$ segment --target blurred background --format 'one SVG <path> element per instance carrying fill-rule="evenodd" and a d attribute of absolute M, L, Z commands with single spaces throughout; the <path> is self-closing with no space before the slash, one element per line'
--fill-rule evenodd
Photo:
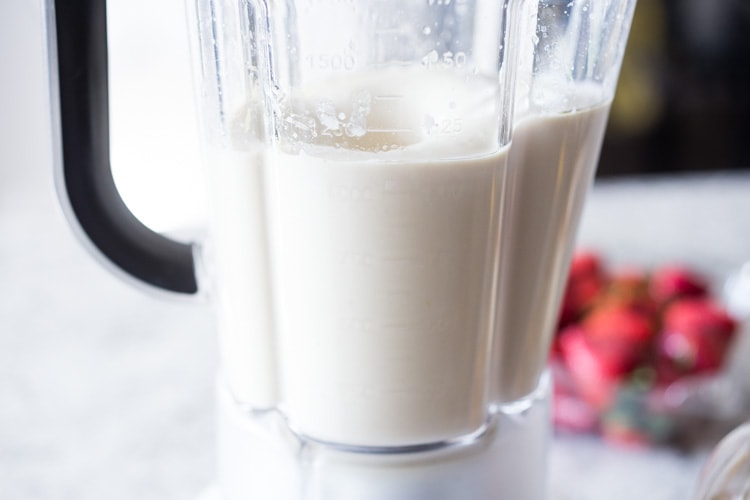
<path fill-rule="evenodd" d="M 598 171 L 599 178 L 636 174 L 743 169 L 750 166 L 750 2 L 744 0 L 641 0 L 638 4 Z"/>

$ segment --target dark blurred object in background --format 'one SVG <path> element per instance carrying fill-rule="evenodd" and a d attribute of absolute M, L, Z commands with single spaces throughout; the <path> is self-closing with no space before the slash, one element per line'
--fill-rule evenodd
<path fill-rule="evenodd" d="M 605 140 L 598 172 L 599 177 L 634 174 L 740 169 L 750 169 L 750 0 L 640 0 L 638 5 Z"/>

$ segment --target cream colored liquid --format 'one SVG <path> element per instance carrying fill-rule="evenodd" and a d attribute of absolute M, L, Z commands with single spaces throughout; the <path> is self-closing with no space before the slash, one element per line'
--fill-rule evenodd
<path fill-rule="evenodd" d="M 402 445 L 442 440 L 470 433 L 481 426 L 486 416 L 486 375 L 489 344 L 488 317 L 496 219 L 494 202 L 506 159 L 505 151 L 473 159 L 436 162 L 364 163 L 325 160 L 287 155 L 278 161 L 279 230 L 278 259 L 281 274 L 280 335 L 281 382 L 285 412 L 298 431 L 321 440 L 363 445 Z"/>
<path fill-rule="evenodd" d="M 498 251 L 497 238 L 501 186 L 508 153 L 497 145 L 499 115 L 495 83 L 475 77 L 452 77 L 407 70 L 387 70 L 374 75 L 350 75 L 343 81 L 311 87 L 281 104 L 281 137 L 280 149 L 267 157 L 267 170 L 249 153 L 218 154 L 208 174 L 213 177 L 218 306 L 222 369 L 234 398 L 255 407 L 276 402 L 294 430 L 315 439 L 352 445 L 397 446 L 444 440 L 474 432 L 485 423 L 487 407 L 492 279 Z M 266 216 L 264 199 L 271 201 L 273 217 Z M 270 233 L 274 234 L 271 255 L 265 253 Z M 274 264 L 270 282 L 267 272 L 271 260 Z"/>
<path fill-rule="evenodd" d="M 205 251 L 211 268 L 212 285 L 211 289 L 216 309 L 221 373 L 233 396 L 238 402 L 257 408 L 271 408 L 277 404 L 277 374 L 272 297 L 269 225 L 267 210 L 266 162 L 264 153 L 248 151 L 215 151 L 210 153 L 207 173 L 211 214 L 211 240 Z"/>
<path fill-rule="evenodd" d="M 397 69 L 370 74 L 348 75 L 345 80 L 307 89 L 289 103 L 297 123 L 310 125 L 290 130 L 274 165 L 278 237 L 279 335 L 280 383 L 283 409 L 295 429 L 316 439 L 356 445 L 397 446 L 454 438 L 477 430 L 486 420 L 487 373 L 490 343 L 489 312 L 501 183 L 507 154 L 497 146 L 498 109 L 495 85 L 490 80 Z M 288 138 L 305 138 L 302 144 Z"/>
<path fill-rule="evenodd" d="M 546 364 L 549 347 L 556 323 L 577 228 L 586 194 L 595 172 L 608 115 L 609 104 L 567 113 L 523 117 L 515 125 L 509 159 L 507 187 L 501 238 L 502 244 L 497 315 L 492 398 L 494 402 L 509 403 L 528 396 L 536 387 Z"/>

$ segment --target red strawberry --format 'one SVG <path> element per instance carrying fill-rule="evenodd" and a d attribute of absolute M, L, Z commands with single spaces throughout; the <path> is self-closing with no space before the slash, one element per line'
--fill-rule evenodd
<path fill-rule="evenodd" d="M 606 408 L 612 401 L 620 380 L 625 373 L 632 368 L 633 363 L 630 354 L 619 349 L 614 344 L 602 343 L 596 343 L 589 341 L 586 331 L 581 326 L 569 326 L 560 335 L 558 343 L 563 365 L 575 385 L 577 391 L 584 400 L 596 408 Z"/>
<path fill-rule="evenodd" d="M 601 261 L 596 253 L 582 251 L 575 254 L 572 260 L 561 308 L 558 327 L 560 329 L 578 320 L 595 302 L 598 296 L 604 288 L 606 279 Z"/>
<path fill-rule="evenodd" d="M 680 299 L 671 304 L 665 312 L 663 320 L 663 330 L 657 341 L 657 366 L 660 382 L 665 383 L 673 382 L 682 376 L 699 373 L 714 372 L 721 368 L 731 339 L 736 328 L 736 323 L 722 308 L 708 299 L 698 298 Z"/>
<path fill-rule="evenodd" d="M 559 320 L 559 328 L 562 328 L 578 320 L 596 301 L 605 286 L 604 280 L 597 276 L 583 276 L 577 280 L 568 282 L 564 297 Z"/>
<path fill-rule="evenodd" d="M 685 297 L 702 297 L 706 295 L 708 291 L 708 287 L 704 278 L 696 273 L 684 267 L 677 265 L 668 265 L 658 269 L 652 274 L 650 282 L 650 291 L 653 298 L 658 302 L 663 304 L 675 299 Z"/>
<path fill-rule="evenodd" d="M 658 309 L 654 301 L 649 293 L 649 282 L 646 273 L 640 270 L 633 268 L 624 268 L 616 271 L 612 273 L 606 291 L 601 298 L 597 307 L 621 306 L 625 306 L 636 309 L 648 315 L 652 316 L 656 314 Z"/>
<path fill-rule="evenodd" d="M 663 326 L 665 330 L 693 331 L 703 336 L 716 336 L 724 340 L 730 340 L 736 329 L 736 321 L 719 305 L 707 298 L 691 298 L 677 301 L 670 305 L 663 314 Z"/>
<path fill-rule="evenodd" d="M 599 342 L 618 342 L 624 348 L 642 349 L 652 338 L 655 332 L 653 322 L 649 316 L 635 307 L 617 304 L 596 309 L 587 316 L 583 324 L 589 338 Z"/>
<path fill-rule="evenodd" d="M 626 299 L 639 300 L 648 293 L 648 277 L 644 272 L 636 268 L 622 268 L 615 271 L 611 274 L 610 286 L 611 292 Z"/>
<path fill-rule="evenodd" d="M 703 338 L 695 334 L 675 331 L 666 331 L 659 337 L 657 349 L 658 358 L 656 365 L 659 383 L 664 384 L 669 384 L 684 376 L 700 373 L 708 373 L 717 371 L 722 365 L 726 346 L 713 337 Z"/>
<path fill-rule="evenodd" d="M 591 251 L 577 251 L 572 258 L 569 274 L 569 281 L 578 281 L 578 280 L 590 277 L 602 277 L 604 273 L 601 259 L 597 254 Z"/>

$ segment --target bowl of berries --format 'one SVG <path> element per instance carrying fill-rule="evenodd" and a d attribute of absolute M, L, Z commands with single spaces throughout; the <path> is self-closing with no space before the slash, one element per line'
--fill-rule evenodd
<path fill-rule="evenodd" d="M 580 250 L 573 258 L 551 353 L 550 364 L 554 382 L 553 415 L 556 429 L 569 432 L 598 434 L 606 441 L 620 444 L 641 445 L 669 441 L 679 435 L 688 413 L 697 408 L 707 415 L 717 416 L 723 412 L 717 407 L 732 401 L 732 397 L 720 394 L 727 389 L 724 373 L 729 355 L 738 335 L 738 323 L 712 293 L 705 277 L 686 266 L 671 264 L 648 270 L 633 267 L 614 269 L 608 267 L 598 253 Z"/>

